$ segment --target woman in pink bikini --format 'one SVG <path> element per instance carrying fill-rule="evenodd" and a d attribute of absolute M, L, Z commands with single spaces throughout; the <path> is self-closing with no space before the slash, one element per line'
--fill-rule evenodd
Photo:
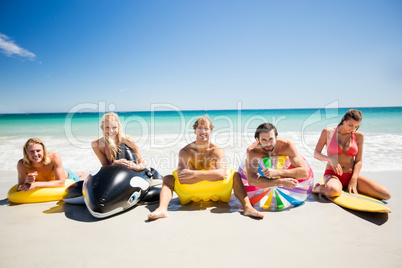
<path fill-rule="evenodd" d="M 318 160 L 327 162 L 326 169 L 324 175 L 324 186 L 317 183 L 314 187 L 312 192 L 318 194 L 322 194 L 328 197 L 334 197 L 339 196 L 345 187 L 351 193 L 360 193 L 383 200 L 387 200 L 391 197 L 389 191 L 383 186 L 361 175 L 360 172 L 362 165 L 363 142 L 364 138 L 362 133 L 357 130 L 362 120 L 362 116 L 361 111 L 350 109 L 343 117 L 340 123 L 337 127 L 324 129 L 321 134 L 315 149 L 314 156 Z M 327 156 L 321 153 L 325 145 L 327 148 Z"/>
<path fill-rule="evenodd" d="M 126 167 L 135 171 L 140 171 L 146 168 L 146 166 L 140 154 L 137 146 L 132 138 L 128 136 L 123 135 L 121 131 L 121 124 L 118 115 L 114 113 L 107 113 L 102 117 L 101 124 L 101 128 L 103 132 L 103 137 L 97 139 L 92 142 L 92 147 L 96 155 L 103 166 L 114 165 L 118 165 Z M 134 154 L 131 158 L 136 158 L 136 163 L 127 159 L 124 157 L 119 157 L 119 154 L 124 153 L 128 150 Z"/>

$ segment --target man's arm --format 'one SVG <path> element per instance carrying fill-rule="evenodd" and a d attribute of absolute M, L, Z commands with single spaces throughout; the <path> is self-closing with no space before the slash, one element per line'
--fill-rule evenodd
<path fill-rule="evenodd" d="M 215 181 L 224 180 L 226 176 L 226 168 L 222 161 L 224 158 L 224 152 L 222 148 L 218 148 L 211 154 L 211 158 L 214 158 L 214 161 L 211 161 L 211 165 L 208 170 L 195 170 L 193 166 L 190 163 L 192 159 L 191 157 L 191 153 L 188 148 L 184 147 L 179 153 L 179 163 L 177 171 L 178 171 L 178 178 L 181 184 L 193 184 L 204 180 L 211 181 Z"/>
<path fill-rule="evenodd" d="M 26 182 L 27 177 L 26 168 L 23 163 L 23 159 L 19 160 L 17 164 L 18 178 L 18 184 L 17 189 L 20 190 L 21 190 L 22 185 Z"/>
<path fill-rule="evenodd" d="M 50 187 L 48 188 L 55 187 L 61 187 L 65 185 L 66 176 L 66 172 L 63 167 L 62 163 L 61 158 L 57 153 L 53 153 L 48 155 L 52 162 L 48 165 L 53 165 L 53 169 L 55 180 L 47 181 L 36 181 L 32 183 L 30 188 L 28 189 L 30 190 L 41 187 Z"/>
<path fill-rule="evenodd" d="M 250 186 L 254 186 L 264 188 L 275 186 L 278 186 L 278 180 L 268 179 L 267 178 L 262 176 L 258 173 L 259 167 L 258 159 L 260 158 L 253 150 L 249 150 L 247 154 L 246 161 L 246 170 L 248 183 Z"/>
<path fill-rule="evenodd" d="M 288 141 L 285 150 L 285 155 L 287 155 L 294 169 L 276 170 L 276 171 L 278 175 L 276 176 L 280 176 L 284 178 L 293 178 L 297 180 L 301 180 L 306 179 L 308 178 L 309 174 L 307 167 L 303 158 L 297 151 L 297 150 L 294 144 L 290 141 Z"/>
<path fill-rule="evenodd" d="M 265 188 L 276 186 L 283 186 L 289 188 L 294 188 L 298 183 L 296 179 L 289 177 L 280 178 L 276 179 L 267 179 L 270 177 L 276 177 L 281 175 L 268 174 L 277 170 L 268 168 L 262 170 L 265 176 L 261 176 L 258 172 L 259 168 L 259 164 L 258 161 L 261 157 L 257 154 L 251 150 L 247 154 L 246 169 L 247 175 L 247 179 L 250 186 L 254 186 L 258 187 Z"/>

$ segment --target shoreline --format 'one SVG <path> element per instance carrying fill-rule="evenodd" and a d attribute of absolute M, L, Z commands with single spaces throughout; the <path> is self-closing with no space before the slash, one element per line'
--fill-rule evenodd
<path fill-rule="evenodd" d="M 90 267 L 94 266 L 107 267 L 114 265 L 145 265 L 149 267 L 171 266 L 178 267 L 223 267 L 239 267 L 249 265 L 266 265 L 309 267 L 313 264 L 331 267 L 341 266 L 346 267 L 366 266 L 396 267 L 402 265 L 402 232 L 400 228 L 402 221 L 402 214 L 399 208 L 402 204 L 400 171 L 370 172 L 361 172 L 366 176 L 375 180 L 390 189 L 392 197 L 387 203 L 393 212 L 389 214 L 366 213 L 344 209 L 317 195 L 310 195 L 302 206 L 281 212 L 263 211 L 265 219 L 257 220 L 243 216 L 240 203 L 233 195 L 229 204 L 208 202 L 192 203 L 182 206 L 175 196 L 169 206 L 169 218 L 148 222 L 147 217 L 148 213 L 156 209 L 156 204 L 140 206 L 112 217 L 104 219 L 97 219 L 91 216 L 85 206 L 72 205 L 61 202 L 52 202 L 32 204 L 10 205 L 6 197 L 8 191 L 17 181 L 16 172 L 0 171 L 0 200 L 1 220 L 0 265 L 4 267 L 24 267 L 28 264 L 35 267 L 49 266 L 54 267 Z M 342 252 L 342 257 L 336 257 L 335 253 Z M 241 257 L 233 257 L 238 251 Z"/>

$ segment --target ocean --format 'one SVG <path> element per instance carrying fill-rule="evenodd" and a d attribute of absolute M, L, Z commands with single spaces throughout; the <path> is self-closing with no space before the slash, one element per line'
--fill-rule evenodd
<path fill-rule="evenodd" d="M 306 158 L 312 167 L 316 178 L 323 175 L 325 164 L 313 158 L 314 149 L 323 128 L 337 125 L 345 113 L 349 108 L 330 107 L 311 109 L 234 110 L 186 111 L 175 109 L 161 111 L 156 110 L 147 112 L 118 112 L 124 133 L 133 137 L 139 147 L 140 152 L 149 165 L 159 170 L 160 174 L 170 174 L 177 166 L 178 151 L 187 144 L 195 140 L 195 135 L 192 128 L 194 121 L 200 116 L 208 114 L 215 127 L 211 138 L 213 142 L 224 148 L 227 164 L 237 168 L 245 156 L 246 149 L 254 140 L 254 133 L 257 126 L 264 122 L 270 122 L 276 125 L 280 136 L 292 140 L 301 154 Z M 27 139 L 34 137 L 40 138 L 45 144 L 49 152 L 56 152 L 60 154 L 64 165 L 75 171 L 89 171 L 97 168 L 100 164 L 90 145 L 91 141 L 103 135 L 98 126 L 103 113 L 99 112 L 72 112 L 68 113 L 22 114 L 0 114 L 0 171 L 15 171 L 17 162 L 22 156 L 22 148 Z M 363 120 L 359 130 L 365 135 L 362 171 L 402 170 L 402 107 L 377 107 L 375 108 L 358 108 L 363 114 Z"/>

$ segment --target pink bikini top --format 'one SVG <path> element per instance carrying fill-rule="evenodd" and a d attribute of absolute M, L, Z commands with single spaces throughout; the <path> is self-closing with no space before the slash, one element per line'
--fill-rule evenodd
<path fill-rule="evenodd" d="M 353 157 L 357 155 L 358 149 L 358 148 L 355 136 L 353 132 L 352 133 L 352 138 L 351 147 L 345 152 L 343 152 L 339 145 L 337 141 L 336 134 L 337 136 L 337 129 L 338 129 L 337 127 L 328 147 L 327 148 L 327 154 L 330 155 L 335 155 L 345 153 L 348 155 Z"/>

